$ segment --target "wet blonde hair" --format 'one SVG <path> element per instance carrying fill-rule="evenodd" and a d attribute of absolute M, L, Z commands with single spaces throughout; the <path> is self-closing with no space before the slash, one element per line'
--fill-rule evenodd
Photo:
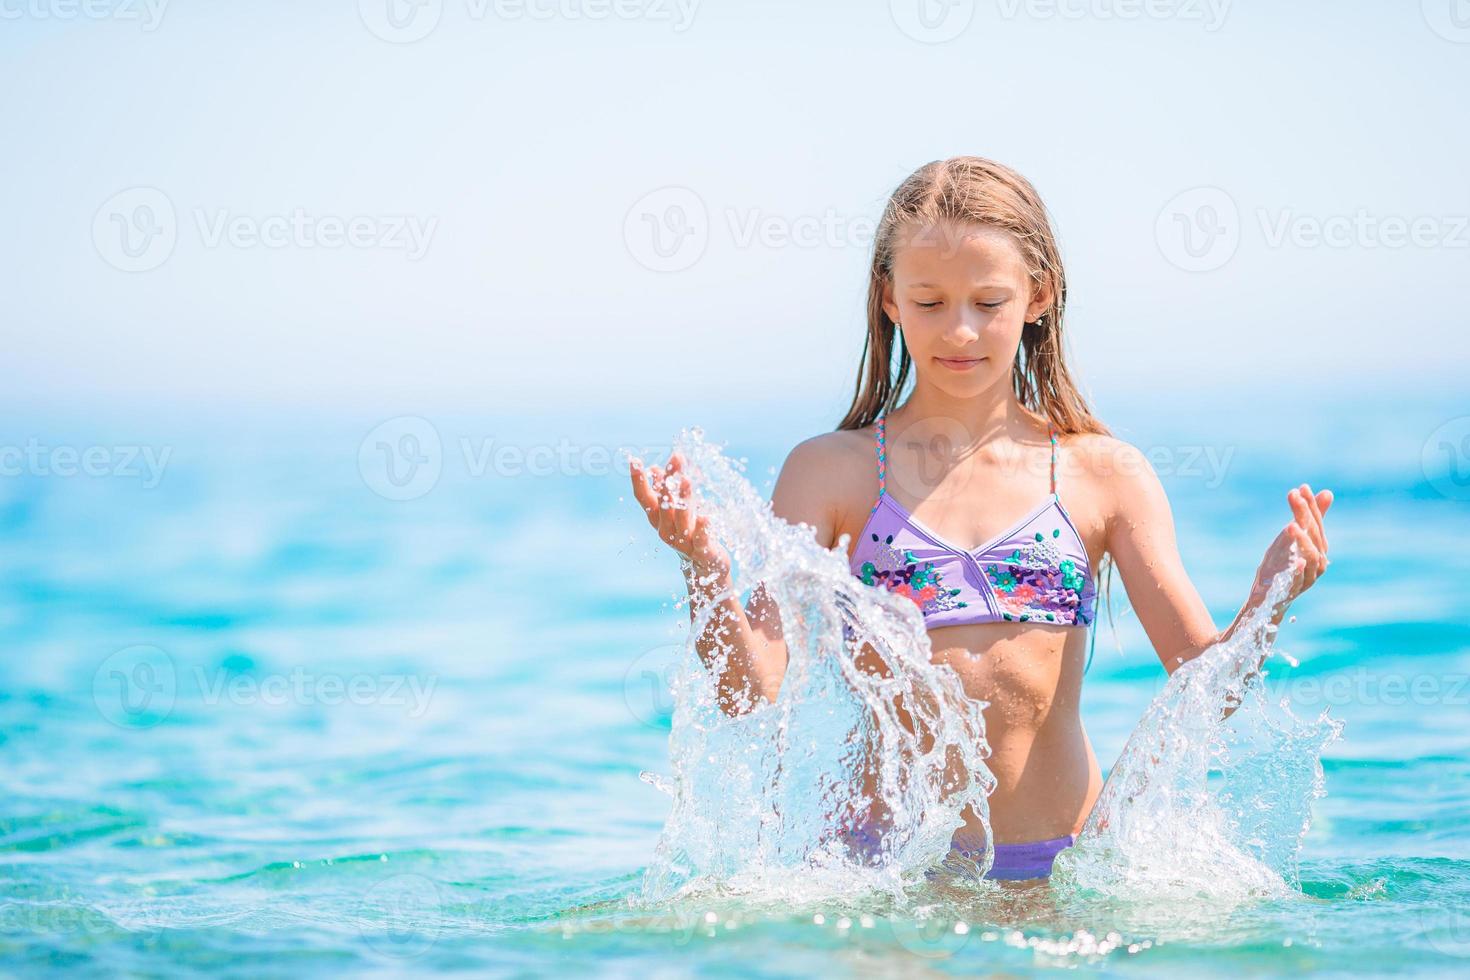
<path fill-rule="evenodd" d="M 867 329 L 853 403 L 837 429 L 863 429 L 897 405 L 913 364 L 906 346 L 900 345 L 897 370 L 893 368 L 896 327 L 883 308 L 884 287 L 892 280 L 894 254 L 903 233 L 912 230 L 977 223 L 1007 232 L 1020 249 L 1033 286 L 1033 295 L 1050 285 L 1051 302 L 1035 321 L 1026 324 L 1012 369 L 1012 383 L 1019 404 L 1054 425 L 1060 434 L 1091 433 L 1111 436 L 1111 432 L 1092 412 L 1068 370 L 1063 350 L 1063 327 L 1066 299 L 1066 278 L 1051 219 L 1038 193 L 1026 178 L 1003 164 L 977 156 L 959 156 L 926 164 L 903 181 L 890 197 L 876 230 L 869 278 Z M 1098 570 L 1109 620 L 1113 622 L 1111 601 L 1112 555 L 1104 555 Z"/>

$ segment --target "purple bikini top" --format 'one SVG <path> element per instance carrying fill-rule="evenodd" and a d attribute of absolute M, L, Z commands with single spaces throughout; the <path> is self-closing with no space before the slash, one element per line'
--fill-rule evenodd
<path fill-rule="evenodd" d="M 877 418 L 878 497 L 850 558 L 850 568 L 866 585 L 882 585 L 913 600 L 920 607 L 926 627 L 1009 621 L 1088 627 L 1095 617 L 1096 591 L 1090 572 L 1085 545 L 1056 493 L 1057 434 L 1051 426 L 1051 495 L 1013 528 L 990 543 L 969 551 L 951 544 L 918 521 L 885 490 L 885 416 Z"/>

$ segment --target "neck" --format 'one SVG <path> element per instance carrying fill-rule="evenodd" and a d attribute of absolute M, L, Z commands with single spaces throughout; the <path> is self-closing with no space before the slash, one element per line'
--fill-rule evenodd
<path fill-rule="evenodd" d="M 976 395 L 956 396 L 924 382 L 922 377 L 918 378 L 911 396 L 891 416 L 896 427 L 903 428 L 919 422 L 945 420 L 945 429 L 956 428 L 967 434 L 970 447 L 976 447 L 1004 435 L 1019 442 L 1037 431 L 1037 416 L 1025 408 L 1016 397 L 1008 375 L 1001 381 Z"/>

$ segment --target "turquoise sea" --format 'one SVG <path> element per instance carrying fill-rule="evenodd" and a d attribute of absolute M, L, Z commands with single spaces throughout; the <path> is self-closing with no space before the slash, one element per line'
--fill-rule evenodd
<path fill-rule="evenodd" d="M 1266 545 L 1286 519 L 1285 490 L 1301 480 L 1334 489 L 1331 569 L 1282 629 L 1267 686 L 1303 717 L 1328 711 L 1345 726 L 1322 758 L 1326 795 L 1314 801 L 1290 896 L 1148 904 L 1055 887 L 967 905 L 962 896 L 928 919 L 858 899 L 788 904 L 713 894 L 652 909 L 635 904 L 671 801 L 639 773 L 668 775 L 671 702 L 665 682 L 688 618 L 674 603 L 679 573 L 630 501 L 618 446 L 667 446 L 686 419 L 673 409 L 655 419 L 416 416 L 219 424 L 184 413 L 139 424 L 7 420 L 0 431 L 0 639 L 0 973 L 300 975 L 310 973 L 674 976 L 1026 975 L 1062 967 L 1119 975 L 1460 974 L 1470 973 L 1470 617 L 1470 405 L 1419 393 L 1381 399 L 1208 411 L 1126 405 L 1103 413 L 1120 435 L 1149 451 L 1171 495 L 1186 565 L 1222 626 L 1234 613 Z M 1085 687 L 1084 717 L 1106 771 L 1165 677 L 1115 582 L 1116 640 L 1105 620 Z M 836 410 L 704 426 L 765 493 L 787 448 L 836 420 Z"/>

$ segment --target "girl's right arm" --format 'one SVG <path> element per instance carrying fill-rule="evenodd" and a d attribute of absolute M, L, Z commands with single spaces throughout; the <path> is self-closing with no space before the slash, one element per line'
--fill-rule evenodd
<path fill-rule="evenodd" d="M 718 704 L 727 715 L 738 716 L 777 698 L 788 660 L 778 607 L 760 583 L 755 585 L 749 604 L 744 607 L 731 589 L 730 559 L 709 530 L 707 515 L 699 514 L 692 502 L 690 481 L 684 477 L 685 461 L 677 452 L 671 455 L 666 467 L 644 468 L 639 460 L 629 460 L 634 493 L 660 538 L 685 559 L 682 563 L 690 601 L 691 623 L 703 608 L 712 611 L 706 625 L 696 640 L 696 647 L 707 668 L 716 669 L 718 652 L 726 652 L 724 668 L 718 679 Z M 835 536 L 836 506 L 826 489 L 830 484 L 821 474 L 831 472 L 830 449 L 823 436 L 799 444 L 787 458 L 772 494 L 772 512 L 789 523 L 804 523 L 813 528 L 818 543 L 830 549 Z"/>

